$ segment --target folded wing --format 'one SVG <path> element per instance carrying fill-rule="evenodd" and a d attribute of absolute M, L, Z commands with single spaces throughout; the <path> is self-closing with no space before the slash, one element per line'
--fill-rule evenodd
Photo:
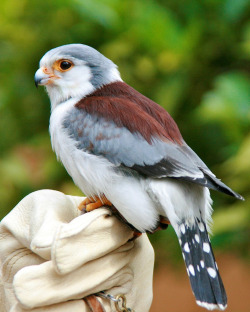
<path fill-rule="evenodd" d="M 133 174 L 139 174 L 146 177 L 159 178 L 172 178 L 185 180 L 202 185 L 238 198 L 243 199 L 240 195 L 236 193 L 219 180 L 214 175 L 202 161 L 183 140 L 175 123 L 168 113 L 160 107 L 159 111 L 161 117 L 158 121 L 154 115 L 149 113 L 156 110 L 154 110 L 127 99 L 112 96 L 93 96 L 81 100 L 76 106 L 73 112 L 68 115 L 64 122 L 64 128 L 77 142 L 77 147 L 94 155 L 106 158 L 117 167 L 118 170 L 126 170 Z"/>

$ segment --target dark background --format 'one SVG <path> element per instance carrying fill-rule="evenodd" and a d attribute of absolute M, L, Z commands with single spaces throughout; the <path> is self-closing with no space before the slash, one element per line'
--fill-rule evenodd
<path fill-rule="evenodd" d="M 242 264 L 244 279 L 249 272 L 245 266 L 250 257 L 249 251 L 250 187 L 250 82 L 249 78 L 250 38 L 249 5 L 247 0 L 177 0 L 159 1 L 147 0 L 87 0 L 42 0 L 1 0 L 0 5 L 0 192 L 1 203 L 0 218 L 4 217 L 24 196 L 33 191 L 44 188 L 55 189 L 72 195 L 81 193 L 74 185 L 63 167 L 57 161 L 51 149 L 48 126 L 50 112 L 49 99 L 42 88 L 35 90 L 33 78 L 40 59 L 47 50 L 63 44 L 72 43 L 83 43 L 94 47 L 118 64 L 123 79 L 129 84 L 167 109 L 177 122 L 185 140 L 220 179 L 245 197 L 246 202 L 240 202 L 228 196 L 211 191 L 214 202 L 214 220 L 212 244 L 216 254 L 220 259 L 220 267 L 235 260 L 228 267 L 233 271 Z M 151 236 L 156 252 L 156 272 L 167 264 L 172 268 L 183 273 L 184 267 L 177 242 L 172 229 Z M 178 296 L 181 286 L 177 284 L 175 296 Z M 167 298 L 168 280 L 166 276 L 165 290 Z M 235 280 L 229 279 L 228 285 L 235 284 Z M 243 307 L 233 311 L 247 311 Z M 181 311 L 172 308 L 165 311 Z M 247 300 L 239 299 L 239 304 Z M 231 275 L 225 272 L 226 278 Z"/>

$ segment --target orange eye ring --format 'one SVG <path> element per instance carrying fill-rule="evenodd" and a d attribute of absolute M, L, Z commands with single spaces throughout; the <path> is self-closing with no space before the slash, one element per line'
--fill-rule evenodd
<path fill-rule="evenodd" d="M 65 72 L 71 69 L 74 65 L 72 61 L 65 59 L 61 59 L 63 60 L 59 60 L 55 62 L 53 68 L 54 66 L 54 69 L 61 72 Z"/>

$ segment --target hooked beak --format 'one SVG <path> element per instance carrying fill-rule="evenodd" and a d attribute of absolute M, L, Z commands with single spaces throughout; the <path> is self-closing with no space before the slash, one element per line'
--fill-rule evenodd
<path fill-rule="evenodd" d="M 38 87 L 38 85 L 44 85 L 48 82 L 49 78 L 49 76 L 43 72 L 43 71 L 41 68 L 37 70 L 34 77 L 36 87 Z"/>
<path fill-rule="evenodd" d="M 60 78 L 52 73 L 47 72 L 46 74 L 43 68 L 39 68 L 36 72 L 34 78 L 35 84 L 37 88 L 40 85 L 46 85 L 52 82 L 53 78 L 54 79 Z"/>

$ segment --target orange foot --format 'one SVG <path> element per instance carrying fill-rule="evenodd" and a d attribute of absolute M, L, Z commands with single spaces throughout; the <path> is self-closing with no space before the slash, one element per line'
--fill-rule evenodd
<path fill-rule="evenodd" d="M 85 211 L 89 212 L 93 210 L 94 210 L 103 206 L 112 206 L 112 203 L 104 196 L 100 197 L 102 198 L 96 197 L 92 197 L 86 198 L 79 204 L 78 209 L 82 211 L 83 210 L 87 210 Z"/>
<path fill-rule="evenodd" d="M 165 224 L 169 225 L 170 223 L 169 219 L 167 217 L 161 216 L 160 217 L 160 222 L 161 224 Z"/>
<path fill-rule="evenodd" d="M 132 240 L 133 240 L 140 237 L 142 234 L 141 232 L 135 231 L 134 231 Z"/>

